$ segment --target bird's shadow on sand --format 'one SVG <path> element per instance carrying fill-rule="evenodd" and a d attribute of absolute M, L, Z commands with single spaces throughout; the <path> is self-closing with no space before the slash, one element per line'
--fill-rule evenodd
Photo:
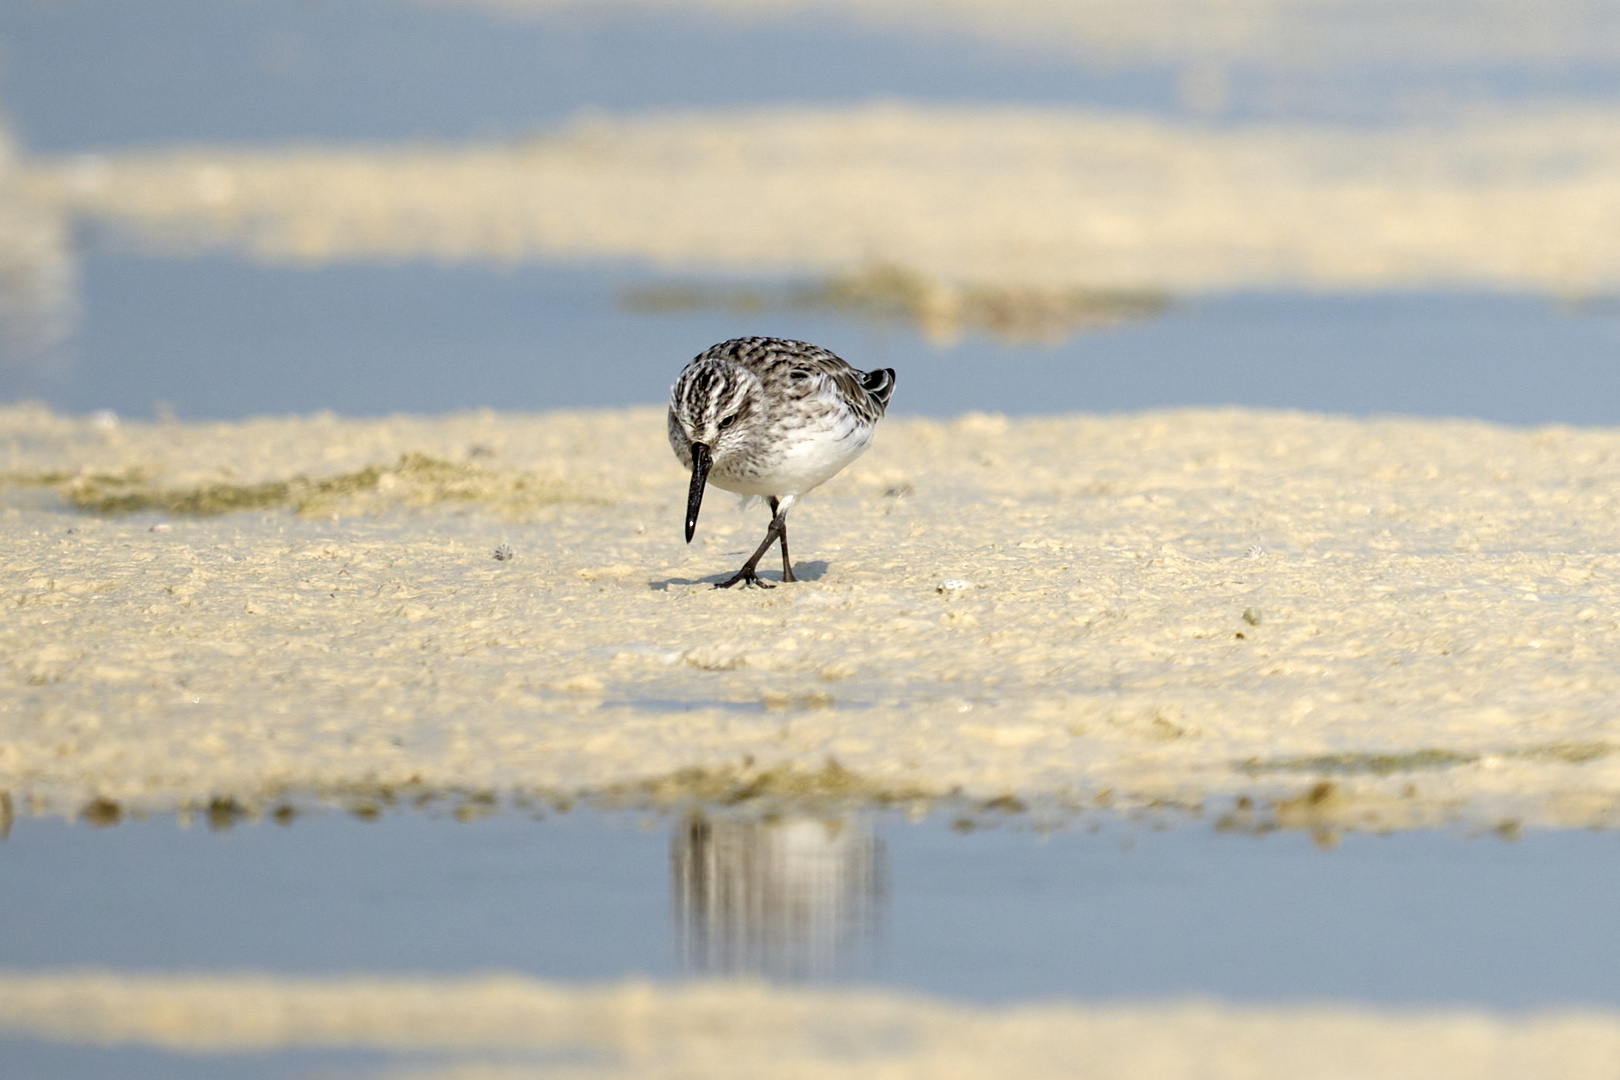
<path fill-rule="evenodd" d="M 678 577 L 648 581 L 649 588 L 655 591 L 667 591 L 670 587 L 704 585 L 716 585 L 732 577 L 736 570 L 731 570 L 695 579 Z M 811 582 L 823 579 L 829 568 L 829 563 L 820 560 L 794 562 L 794 572 L 797 582 Z M 779 570 L 761 570 L 758 576 L 774 585 L 781 584 L 783 576 Z"/>

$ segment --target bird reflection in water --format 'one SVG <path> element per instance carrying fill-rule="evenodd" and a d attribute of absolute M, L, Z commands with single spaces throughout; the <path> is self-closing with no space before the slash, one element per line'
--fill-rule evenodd
<path fill-rule="evenodd" d="M 716 974 L 755 974 L 786 980 L 825 978 L 849 972 L 867 958 L 878 938 L 887 891 L 887 851 L 869 823 L 859 817 L 840 820 L 798 819 L 772 822 L 718 819 L 698 814 L 676 825 L 671 840 L 672 902 L 678 958 L 685 971 Z"/>

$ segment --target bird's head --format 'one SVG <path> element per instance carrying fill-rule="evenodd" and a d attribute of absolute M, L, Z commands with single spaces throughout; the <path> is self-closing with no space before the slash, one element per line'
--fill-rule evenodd
<path fill-rule="evenodd" d="M 758 377 L 739 364 L 725 359 L 699 360 L 688 366 L 672 388 L 668 419 L 669 439 L 677 456 L 692 472 L 686 521 L 686 540 L 692 540 L 707 478 L 711 468 L 747 451 L 765 420 L 765 393 Z"/>

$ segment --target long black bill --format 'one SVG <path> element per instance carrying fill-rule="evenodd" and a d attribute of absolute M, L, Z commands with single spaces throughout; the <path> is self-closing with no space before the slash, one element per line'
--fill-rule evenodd
<path fill-rule="evenodd" d="M 689 492 L 685 529 L 686 542 L 690 543 L 693 537 L 706 483 L 706 478 L 712 464 L 712 460 L 709 447 L 702 443 L 692 443 L 691 450 L 693 469 Z"/>

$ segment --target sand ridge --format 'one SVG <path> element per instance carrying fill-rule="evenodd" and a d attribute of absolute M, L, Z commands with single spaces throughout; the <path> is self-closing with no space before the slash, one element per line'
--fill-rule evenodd
<path fill-rule="evenodd" d="M 1394 827 L 1462 818 L 1482 826 L 1611 824 L 1620 792 L 1617 568 L 1611 517 L 1620 489 L 1620 432 L 1555 428 L 1519 430 L 1466 421 L 1361 420 L 1240 409 L 1040 418 L 886 419 L 870 453 L 804 503 L 794 525 L 803 584 L 766 591 L 714 591 L 764 528 L 764 514 L 709 507 L 694 545 L 679 542 L 683 478 L 665 442 L 660 410 L 346 420 L 325 416 L 214 424 L 104 424 L 18 407 L 0 412 L 0 474 L 8 477 L 0 570 L 0 785 L 19 809 L 73 813 L 98 800 L 127 812 L 228 801 L 253 810 L 297 798 L 373 798 L 393 792 L 574 796 L 612 792 L 667 801 L 734 788 L 862 797 L 1001 799 L 1079 808 L 1172 806 L 1231 814 L 1233 826 Z M 347 472 L 414 453 L 508 479 L 473 493 L 361 490 L 303 515 L 275 508 L 208 516 L 76 514 L 61 504 L 82 474 L 139 472 L 153 490 Z M 544 475 L 594 493 L 594 502 L 512 497 L 517 475 Z"/>
<path fill-rule="evenodd" d="M 15 200 L 39 221 L 90 222 L 164 251 L 228 248 L 262 260 L 307 265 L 339 261 L 626 261 L 692 273 L 837 275 L 889 266 L 941 287 L 1143 289 L 1191 292 L 1262 287 L 1349 289 L 1455 286 L 1544 290 L 1576 295 L 1611 288 L 1620 277 L 1619 121 L 1611 111 L 1575 105 L 1482 108 L 1440 121 L 1394 123 L 1372 128 L 1296 123 L 1199 124 L 1122 111 L 878 102 L 849 106 L 802 106 L 590 116 L 539 138 L 510 143 L 173 147 L 61 158 L 20 158 L 0 181 L 0 201 Z"/>
<path fill-rule="evenodd" d="M 1514 1016 L 1459 1009 L 1382 1010 L 1333 1004 L 1273 1007 L 1195 1001 L 1130 1004 L 1025 1003 L 996 1009 L 877 989 L 813 990 L 734 981 L 666 987 L 644 982 L 578 987 L 517 976 L 304 978 L 255 974 L 147 975 L 91 971 L 0 972 L 0 1028 L 31 1037 L 219 1055 L 293 1048 L 362 1048 L 389 1051 L 392 1064 L 369 1074 L 396 1077 L 639 1077 L 1131 1077 L 1143 1080 L 1416 1077 L 1450 1080 L 1555 1076 L 1572 1080 L 1613 1078 L 1620 1049 L 1620 1023 L 1611 1012 L 1569 1009 Z"/>

